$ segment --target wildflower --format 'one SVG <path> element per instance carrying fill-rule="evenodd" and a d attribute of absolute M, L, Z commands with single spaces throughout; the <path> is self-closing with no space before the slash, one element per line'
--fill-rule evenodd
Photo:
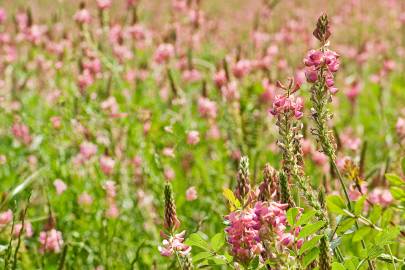
<path fill-rule="evenodd" d="M 205 118 L 212 119 L 216 118 L 217 114 L 217 107 L 215 102 L 210 100 L 209 99 L 204 97 L 200 97 L 198 100 L 198 110 L 201 117 Z"/>
<path fill-rule="evenodd" d="M 195 187 L 193 186 L 189 187 L 186 191 L 186 200 L 188 201 L 192 201 L 197 199 L 197 192 Z"/>
<path fill-rule="evenodd" d="M 385 189 L 377 187 L 369 193 L 368 198 L 371 203 L 375 204 L 380 205 L 383 207 L 387 207 L 393 203 L 393 197 L 391 193 L 388 189 Z"/>
<path fill-rule="evenodd" d="M 81 194 L 80 194 L 77 200 L 78 204 L 82 206 L 88 206 L 92 204 L 93 200 L 93 198 L 88 193 L 84 192 Z"/>
<path fill-rule="evenodd" d="M 10 209 L 4 212 L 0 213 L 0 227 L 2 227 L 6 225 L 12 221 L 13 219 L 13 213 Z"/>
<path fill-rule="evenodd" d="M 185 256 L 189 254 L 191 250 L 191 247 L 186 245 L 182 242 L 184 242 L 185 231 L 182 231 L 182 232 L 169 237 L 162 242 L 163 246 L 159 246 L 158 249 L 161 255 L 167 257 L 168 257 L 172 256 L 175 252 L 181 256 Z"/>
<path fill-rule="evenodd" d="M 187 138 L 187 144 L 192 145 L 196 145 L 200 141 L 199 132 L 194 130 L 189 132 L 188 131 Z"/>
<path fill-rule="evenodd" d="M 81 143 L 80 148 L 80 153 L 84 159 L 89 159 L 97 153 L 97 146 L 94 144 L 90 142 L 84 141 L 86 142 Z"/>
<path fill-rule="evenodd" d="M 64 243 L 61 232 L 54 229 L 52 229 L 48 231 L 44 231 L 40 232 L 39 241 L 41 246 L 40 247 L 40 253 L 48 252 L 59 253 L 61 250 Z"/>
<path fill-rule="evenodd" d="M 32 223 L 25 221 L 24 224 L 24 229 L 22 223 L 15 224 L 13 232 L 13 236 L 15 237 L 19 237 L 21 233 L 25 233 L 23 234 L 28 238 L 32 237 L 33 233 Z"/>
<path fill-rule="evenodd" d="M 175 173 L 173 169 L 169 167 L 166 167 L 164 170 L 164 175 L 166 180 L 170 181 L 174 179 L 175 177 Z"/>
<path fill-rule="evenodd" d="M 164 43 L 165 44 L 160 44 L 154 54 L 154 61 L 159 64 L 167 63 L 170 59 L 170 58 L 174 56 L 174 48 L 172 44 Z"/>
<path fill-rule="evenodd" d="M 89 24 L 91 22 L 91 18 L 92 19 L 89 11 L 83 7 L 83 8 L 77 11 L 74 16 L 74 19 L 77 23 L 82 24 Z"/>
<path fill-rule="evenodd" d="M 100 162 L 101 170 L 107 175 L 111 175 L 111 174 L 113 171 L 115 165 L 115 161 L 110 157 L 106 156 L 101 156 L 100 158 Z"/>
<path fill-rule="evenodd" d="M 97 0 L 97 5 L 99 9 L 103 10 L 107 9 L 111 7 L 112 1 L 110 0 Z"/>
<path fill-rule="evenodd" d="M 53 184 L 54 184 L 55 190 L 56 188 L 56 193 L 59 195 L 63 193 L 67 188 L 66 184 L 60 179 L 56 179 Z"/>

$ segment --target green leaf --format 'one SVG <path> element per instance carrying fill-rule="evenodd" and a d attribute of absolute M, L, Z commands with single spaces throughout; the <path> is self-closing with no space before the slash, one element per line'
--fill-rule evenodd
<path fill-rule="evenodd" d="M 405 200 L 405 192 L 403 188 L 395 186 L 390 188 L 390 191 L 393 197 L 398 200 Z"/>
<path fill-rule="evenodd" d="M 341 263 L 335 262 L 332 264 L 332 270 L 346 270 L 346 269 Z"/>
<path fill-rule="evenodd" d="M 295 207 L 293 207 L 288 210 L 286 214 L 288 223 L 292 226 L 294 226 L 295 222 L 296 222 L 296 218 L 299 212 L 299 209 Z"/>
<path fill-rule="evenodd" d="M 385 174 L 385 178 L 389 181 L 391 185 L 397 186 L 401 186 L 405 184 L 405 181 L 398 176 L 398 175 L 390 173 L 391 174 Z"/>
<path fill-rule="evenodd" d="M 328 209 L 331 211 L 329 212 L 340 214 L 345 214 L 343 210 L 346 206 L 343 200 L 340 196 L 336 195 L 329 195 L 326 200 Z"/>
<path fill-rule="evenodd" d="M 345 260 L 344 265 L 347 268 L 345 269 L 352 270 L 356 270 L 356 268 L 359 263 L 359 259 L 356 257 L 352 257 L 352 258 Z"/>
<path fill-rule="evenodd" d="M 192 257 L 193 261 L 193 262 L 197 262 L 199 261 L 210 257 L 214 255 L 210 252 L 204 251 L 205 252 L 201 252 Z"/>
<path fill-rule="evenodd" d="M 301 255 L 308 250 L 312 249 L 314 247 L 318 244 L 319 240 L 323 237 L 320 235 L 315 235 L 311 240 L 305 241 L 304 242 L 302 246 L 299 251 L 299 255 Z"/>
<path fill-rule="evenodd" d="M 366 198 L 365 196 L 361 196 L 356 202 L 354 208 L 354 213 L 357 215 L 361 214 L 363 209 L 364 203 Z"/>
<path fill-rule="evenodd" d="M 190 235 L 185 242 L 186 245 L 194 246 L 199 247 L 203 249 L 208 251 L 210 250 L 209 247 L 208 243 L 203 239 L 201 235 L 197 233 L 194 233 Z"/>
<path fill-rule="evenodd" d="M 315 210 L 311 210 L 307 212 L 306 212 L 301 216 L 296 225 L 299 226 L 306 224 L 311 220 L 311 218 L 315 216 L 316 212 Z"/>
<path fill-rule="evenodd" d="M 385 210 L 382 216 L 381 222 L 381 226 L 384 228 L 388 226 L 387 225 L 391 222 L 393 215 L 393 210 L 390 208 L 389 208 Z"/>
<path fill-rule="evenodd" d="M 303 261 L 303 266 L 306 267 L 316 259 L 320 251 L 319 248 L 316 247 L 314 248 L 304 256 Z"/>
<path fill-rule="evenodd" d="M 224 188 L 223 190 L 223 194 L 225 198 L 229 201 L 230 206 L 230 210 L 232 211 L 241 207 L 241 204 L 234 194 L 230 189 Z"/>
<path fill-rule="evenodd" d="M 353 242 L 358 242 L 364 239 L 366 235 L 367 235 L 371 232 L 371 228 L 369 227 L 361 227 L 361 228 L 357 230 L 354 234 L 353 238 L 352 239 Z"/>
<path fill-rule="evenodd" d="M 216 256 L 209 259 L 209 261 L 213 263 L 211 264 L 218 265 L 223 265 L 229 263 L 226 260 L 226 258 L 222 256 Z"/>
<path fill-rule="evenodd" d="M 380 205 L 374 205 L 369 217 L 370 221 L 372 221 L 374 224 L 377 223 L 380 218 L 381 218 L 382 208 Z"/>
<path fill-rule="evenodd" d="M 257 269 L 259 265 L 259 257 L 257 256 L 250 262 L 249 267 L 249 269 Z"/>
<path fill-rule="evenodd" d="M 299 234 L 299 238 L 304 238 L 310 235 L 315 233 L 325 225 L 325 222 L 323 221 L 319 221 L 313 224 L 309 224 L 302 229 Z"/>
<path fill-rule="evenodd" d="M 218 233 L 212 237 L 211 242 L 211 246 L 214 251 L 218 251 L 225 243 L 225 237 L 223 233 Z"/>
<path fill-rule="evenodd" d="M 385 251 L 383 247 L 376 245 L 373 246 L 373 247 L 369 249 L 367 254 L 368 258 L 373 259 L 377 258 L 380 254 L 384 253 L 384 251 Z"/>
<path fill-rule="evenodd" d="M 376 244 L 382 246 L 389 244 L 392 244 L 395 239 L 397 238 L 400 233 L 400 229 L 396 227 L 391 227 L 386 229 L 382 232 L 379 232 L 376 237 L 375 240 Z"/>
<path fill-rule="evenodd" d="M 347 218 L 343 220 L 339 223 L 339 226 L 337 230 L 338 233 L 344 232 L 348 230 L 353 227 L 353 226 L 355 222 L 355 220 L 351 218 Z"/>

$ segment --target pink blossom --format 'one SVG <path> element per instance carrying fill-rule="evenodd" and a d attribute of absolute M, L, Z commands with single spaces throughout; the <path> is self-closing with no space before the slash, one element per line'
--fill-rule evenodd
<path fill-rule="evenodd" d="M 113 171 L 115 164 L 115 160 L 110 157 L 104 155 L 100 157 L 100 166 L 102 171 L 107 175 L 111 175 Z"/>
<path fill-rule="evenodd" d="M 4 23 L 7 17 L 7 15 L 4 9 L 2 8 L 0 8 L 0 24 Z"/>
<path fill-rule="evenodd" d="M 106 216 L 109 218 L 114 219 L 118 217 L 119 215 L 119 210 L 115 202 L 111 202 L 113 203 L 110 203 L 106 212 Z"/>
<path fill-rule="evenodd" d="M 174 179 L 175 177 L 175 173 L 173 169 L 169 167 L 166 167 L 164 170 L 164 175 L 166 179 L 166 180 L 170 181 Z"/>
<path fill-rule="evenodd" d="M 104 190 L 106 191 L 108 199 L 109 198 L 115 198 L 116 196 L 116 189 L 115 182 L 110 180 L 109 180 L 105 182 L 103 186 Z"/>
<path fill-rule="evenodd" d="M 220 88 L 224 86 L 227 82 L 227 79 L 225 70 L 221 69 L 214 74 L 214 78 L 213 79 L 217 87 Z"/>
<path fill-rule="evenodd" d="M 90 142 L 82 142 L 80 146 L 80 153 L 83 157 L 85 159 L 89 159 L 97 153 L 97 146 L 94 144 Z"/>
<path fill-rule="evenodd" d="M 274 99 L 276 90 L 276 86 L 274 84 L 270 83 L 269 79 L 265 78 L 262 82 L 262 85 L 264 89 L 260 97 L 261 102 L 266 103 L 264 104 L 271 103 Z"/>
<path fill-rule="evenodd" d="M 168 257 L 172 256 L 175 252 L 179 254 L 180 256 L 184 256 L 190 253 L 191 249 L 191 247 L 186 245 L 182 242 L 184 242 L 185 231 L 182 232 L 173 236 L 167 237 L 169 239 L 164 239 L 162 243 L 163 245 L 158 247 L 159 253 L 163 256 Z"/>
<path fill-rule="evenodd" d="M 205 118 L 212 119 L 216 118 L 217 114 L 217 107 L 215 102 L 210 100 L 209 99 L 204 97 L 200 97 L 198 100 L 198 110 L 201 117 Z"/>
<path fill-rule="evenodd" d="M 356 100 L 362 89 L 362 85 L 357 81 L 354 81 L 349 87 L 345 93 L 346 96 L 350 102 L 354 103 Z"/>
<path fill-rule="evenodd" d="M 393 197 L 389 190 L 387 189 L 377 187 L 369 193 L 368 198 L 371 203 L 380 205 L 383 207 L 387 207 L 393 203 Z"/>
<path fill-rule="evenodd" d="M 0 227 L 2 227 L 6 225 L 12 221 L 13 219 L 13 213 L 10 209 L 8 210 L 0 213 Z"/>
<path fill-rule="evenodd" d="M 187 138 L 187 144 L 192 145 L 196 145 L 200 141 L 199 132 L 194 130 L 189 132 L 188 131 Z"/>
<path fill-rule="evenodd" d="M 173 157 L 171 158 L 175 157 L 175 155 L 174 148 L 169 147 L 165 147 L 163 150 L 163 155 L 169 157 Z"/>
<path fill-rule="evenodd" d="M 194 69 L 185 69 L 187 70 L 183 71 L 182 76 L 183 80 L 187 82 L 195 82 L 201 80 L 202 76 L 200 72 L 198 70 Z"/>
<path fill-rule="evenodd" d="M 21 123 L 14 123 L 14 125 L 12 127 L 12 132 L 15 137 L 23 142 L 23 143 L 27 145 L 31 143 L 32 142 L 32 138 L 30 134 L 29 127 Z"/>
<path fill-rule="evenodd" d="M 251 69 L 251 62 L 248 60 L 247 60 L 241 59 L 243 60 L 239 60 L 232 68 L 233 75 L 237 78 L 241 78 L 243 77 L 249 73 Z"/>
<path fill-rule="evenodd" d="M 170 58 L 174 56 L 174 49 L 173 45 L 168 43 L 163 43 L 165 44 L 160 44 L 154 54 L 154 61 L 159 64 L 167 63 L 168 62 Z"/>
<path fill-rule="evenodd" d="M 103 10 L 107 9 L 111 7 L 112 1 L 110 0 L 97 0 L 97 4 L 98 8 Z"/>
<path fill-rule="evenodd" d="M 360 185 L 360 191 L 359 189 L 356 185 L 352 185 L 349 187 L 349 191 L 348 193 L 350 200 L 355 201 L 359 199 L 363 194 L 367 194 L 368 189 L 367 184 L 366 182 L 362 182 Z"/>
<path fill-rule="evenodd" d="M 193 186 L 189 187 L 186 191 L 186 200 L 188 201 L 192 201 L 197 199 L 197 191 L 195 187 Z"/>
<path fill-rule="evenodd" d="M 67 188 L 67 185 L 60 179 L 56 179 L 53 184 L 54 184 L 55 190 L 56 188 L 56 193 L 59 195 L 63 193 Z"/>
<path fill-rule="evenodd" d="M 80 194 L 77 200 L 78 204 L 84 206 L 88 206 L 92 204 L 93 200 L 93 198 L 88 193 L 84 192 L 81 194 Z"/>
<path fill-rule="evenodd" d="M 40 232 L 39 241 L 41 246 L 40 247 L 40 253 L 49 252 L 59 253 L 64 243 L 61 232 L 54 229 L 52 229 L 48 231 L 44 231 Z"/>
<path fill-rule="evenodd" d="M 61 126 L 61 117 L 58 116 L 54 116 L 50 118 L 52 125 L 55 129 L 59 129 Z"/>
<path fill-rule="evenodd" d="M 230 102 L 234 101 L 239 100 L 240 96 L 240 94 L 238 90 L 237 83 L 234 81 L 231 82 L 221 87 L 222 96 L 224 97 L 226 101 Z"/>
<path fill-rule="evenodd" d="M 24 224 L 24 230 L 22 230 L 22 225 L 21 223 L 15 224 L 13 232 L 13 236 L 15 237 L 19 237 L 22 232 L 23 232 L 26 237 L 28 238 L 32 237 L 33 233 L 32 223 L 25 221 Z"/>
<path fill-rule="evenodd" d="M 86 8 L 85 10 L 84 8 L 77 11 L 74 16 L 74 20 L 80 24 L 87 24 L 91 22 L 91 17 L 90 13 Z"/>

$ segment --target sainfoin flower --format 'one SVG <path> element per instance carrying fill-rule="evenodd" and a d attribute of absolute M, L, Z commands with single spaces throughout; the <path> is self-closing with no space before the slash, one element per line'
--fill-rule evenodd
<path fill-rule="evenodd" d="M 164 239 L 162 243 L 163 245 L 158 247 L 158 249 L 161 255 L 164 256 L 168 257 L 172 255 L 176 252 L 182 256 L 184 256 L 190 253 L 191 249 L 191 247 L 186 245 L 182 242 L 184 242 L 185 231 L 182 231 L 181 233 L 173 235 L 174 236 L 166 236 L 167 239 Z"/>
<path fill-rule="evenodd" d="M 189 187 L 186 191 L 186 200 L 188 201 L 192 201 L 197 199 L 197 191 L 195 187 L 193 186 Z"/>
<path fill-rule="evenodd" d="M 4 226 L 8 224 L 12 221 L 13 217 L 13 213 L 10 209 L 4 212 L 0 213 L 0 227 Z"/>
<path fill-rule="evenodd" d="M 59 253 L 61 250 L 64 243 L 61 232 L 54 229 L 52 229 L 48 231 L 43 231 L 41 232 L 39 237 L 40 247 L 40 253 L 50 252 Z"/>
<path fill-rule="evenodd" d="M 56 193 L 59 195 L 63 193 L 67 188 L 67 185 L 60 179 L 56 179 L 53 184 L 54 184 L 55 190 L 56 188 Z"/>
<path fill-rule="evenodd" d="M 299 97 L 295 98 L 292 96 L 281 95 L 277 95 L 274 100 L 273 104 L 273 108 L 269 111 L 272 115 L 276 116 L 282 113 L 291 113 L 295 118 L 300 119 L 303 115 L 302 108 L 303 110 L 303 102 L 302 98 Z"/>
<path fill-rule="evenodd" d="M 199 132 L 194 130 L 189 132 L 188 131 L 187 138 L 187 144 L 191 145 L 195 145 L 196 144 L 200 141 Z"/>
<path fill-rule="evenodd" d="M 33 234 L 33 230 L 32 225 L 30 222 L 25 221 L 24 226 L 24 230 L 22 230 L 23 226 L 22 223 L 15 224 L 13 232 L 13 236 L 15 237 L 19 237 L 22 232 L 26 237 L 30 238 Z"/>
<path fill-rule="evenodd" d="M 253 208 L 249 208 L 232 212 L 227 216 L 225 218 L 228 225 L 225 231 L 227 235 L 227 239 L 230 246 L 232 255 L 239 261 L 243 263 L 249 262 L 254 257 L 261 254 L 264 250 L 263 241 L 271 238 L 276 239 L 278 246 L 284 246 L 288 247 L 296 243 L 298 249 L 302 244 L 302 240 L 297 240 L 295 234 L 288 234 L 286 231 L 287 222 L 285 209 L 288 207 L 288 204 L 282 204 L 274 202 L 257 202 Z"/>

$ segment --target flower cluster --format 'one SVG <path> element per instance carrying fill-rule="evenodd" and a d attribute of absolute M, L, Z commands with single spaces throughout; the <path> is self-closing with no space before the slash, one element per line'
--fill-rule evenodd
<path fill-rule="evenodd" d="M 172 236 L 164 235 L 164 239 L 162 243 L 162 246 L 159 246 L 158 249 L 161 255 L 166 257 L 170 257 L 172 255 L 176 252 L 181 255 L 184 256 L 190 253 L 191 249 L 191 247 L 186 245 L 182 242 L 184 242 L 185 231 L 180 232 L 182 233 L 175 234 Z"/>
<path fill-rule="evenodd" d="M 334 78 L 334 73 L 338 71 L 340 65 L 339 56 L 336 52 L 326 49 L 324 50 L 310 50 L 307 55 L 304 59 L 304 63 L 306 67 L 305 74 L 308 82 L 313 83 L 317 82 L 318 80 L 322 80 L 325 84 L 330 93 L 334 94 L 339 90 L 335 87 Z"/>
<path fill-rule="evenodd" d="M 290 247 L 296 242 L 297 248 L 301 247 L 303 240 L 296 239 L 297 233 L 293 234 L 286 232 L 287 223 L 286 214 L 286 209 L 289 204 L 282 204 L 274 202 L 257 202 L 253 208 L 247 208 L 243 210 L 236 210 L 225 217 L 228 224 L 226 230 L 228 242 L 231 247 L 231 254 L 236 257 L 236 259 L 242 263 L 248 262 L 254 257 L 261 254 L 265 251 L 263 243 L 264 240 L 275 239 L 277 247 Z"/>
<path fill-rule="evenodd" d="M 43 231 L 40 233 L 39 240 L 41 246 L 40 247 L 40 253 L 49 252 L 59 253 L 61 250 L 64 243 L 61 232 L 54 229 L 52 229 L 48 231 Z"/>
<path fill-rule="evenodd" d="M 277 95 L 274 100 L 273 104 L 273 108 L 270 111 L 271 114 L 275 116 L 280 115 L 278 114 L 287 113 L 285 114 L 291 113 L 296 119 L 300 119 L 303 115 L 303 101 L 301 97 L 288 96 L 284 95 Z"/>

